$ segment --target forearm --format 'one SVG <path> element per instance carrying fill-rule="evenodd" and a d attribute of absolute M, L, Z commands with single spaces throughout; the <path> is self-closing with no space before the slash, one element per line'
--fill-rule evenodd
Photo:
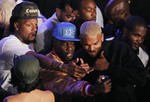
<path fill-rule="evenodd" d="M 86 81 L 77 81 L 75 78 L 71 77 L 68 75 L 62 72 L 58 72 L 57 70 L 57 72 L 53 71 L 47 71 L 43 69 L 41 74 L 39 75 L 41 75 L 44 82 L 42 83 L 44 83 L 44 87 L 46 90 L 50 90 L 59 95 L 63 95 L 78 96 L 90 96 L 91 94 L 87 92 L 90 92 L 91 85 Z"/>
<path fill-rule="evenodd" d="M 61 63 L 56 61 L 41 54 L 38 54 L 34 52 L 29 52 L 26 54 L 31 54 L 36 57 L 39 61 L 40 63 L 40 67 L 51 70 L 55 70 L 60 71 L 61 69 L 60 70 L 60 65 L 63 65 Z"/>

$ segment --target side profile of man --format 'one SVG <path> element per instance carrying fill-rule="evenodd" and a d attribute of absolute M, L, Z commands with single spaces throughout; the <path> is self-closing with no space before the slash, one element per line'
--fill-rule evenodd
<path fill-rule="evenodd" d="M 84 62 L 89 64 L 89 66 L 94 68 L 96 70 L 84 76 L 84 80 L 86 80 L 94 84 L 97 77 L 98 77 L 99 73 L 104 73 L 109 76 L 112 81 L 112 89 L 110 93 L 105 95 L 104 96 L 104 102 L 111 102 L 109 101 L 118 102 L 136 102 L 136 98 L 134 90 L 134 85 L 138 85 L 141 86 L 145 84 L 146 78 L 146 72 L 142 63 L 140 60 L 130 47 L 126 44 L 118 41 L 104 42 L 104 36 L 102 32 L 101 28 L 96 22 L 92 21 L 87 21 L 81 25 L 80 32 L 80 38 L 83 48 L 76 52 L 74 58 L 81 58 L 85 61 Z M 99 102 L 101 100 L 98 96 L 93 99 L 95 102 Z"/>
<path fill-rule="evenodd" d="M 69 74 L 59 71 L 52 71 L 44 69 L 42 69 L 40 74 L 44 83 L 44 88 L 50 90 L 54 92 L 56 99 L 57 102 L 73 102 L 73 98 L 76 97 L 81 97 L 79 98 L 87 97 L 92 98 L 94 95 L 100 93 L 98 94 L 106 93 L 110 92 L 111 88 L 111 84 L 110 79 L 103 82 L 102 83 L 100 79 L 104 76 L 101 75 L 97 80 L 96 84 L 92 85 L 89 82 L 80 80 L 81 78 L 85 76 L 84 72 L 82 77 L 77 79 L 72 76 Z M 72 61 L 71 62 L 74 53 L 75 47 L 75 41 L 79 41 L 79 40 L 76 36 L 76 29 L 75 25 L 72 24 L 67 22 L 62 22 L 58 24 L 57 23 L 55 30 L 54 28 L 53 37 L 54 37 L 53 44 L 54 44 L 53 49 L 51 52 L 46 55 L 47 56 L 63 64 L 64 63 L 73 63 L 75 67 L 76 66 L 81 66 L 86 69 L 90 69 L 88 64 L 86 63 L 81 59 L 77 58 L 76 60 Z"/>

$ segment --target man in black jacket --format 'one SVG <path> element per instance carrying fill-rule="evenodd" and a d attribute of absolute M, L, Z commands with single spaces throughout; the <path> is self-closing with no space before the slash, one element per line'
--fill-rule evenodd
<path fill-rule="evenodd" d="M 93 21 L 87 21 L 81 25 L 80 32 L 80 38 L 83 48 L 76 52 L 74 58 L 81 58 L 90 65 L 90 67 L 94 68 L 95 70 L 83 78 L 84 80 L 88 80 L 91 84 L 94 84 L 98 75 L 102 73 L 109 76 L 111 78 L 112 82 L 112 90 L 110 93 L 106 94 L 103 95 L 104 101 L 109 102 L 111 101 L 116 102 L 136 102 L 136 98 L 134 90 L 134 86 L 137 85 L 141 85 L 141 86 L 145 84 L 146 76 L 146 72 L 143 65 L 140 60 L 137 56 L 128 45 L 118 41 L 107 42 L 103 42 L 104 36 L 102 32 L 101 28 L 98 24 Z M 96 102 L 100 101 L 102 102 L 102 98 L 100 98 L 100 94 L 99 96 L 95 96 L 92 101 Z"/>

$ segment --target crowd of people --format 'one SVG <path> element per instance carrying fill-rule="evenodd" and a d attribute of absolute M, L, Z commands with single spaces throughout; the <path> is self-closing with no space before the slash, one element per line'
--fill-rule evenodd
<path fill-rule="evenodd" d="M 111 102 L 109 101 L 118 102 L 146 102 L 150 101 L 150 95 L 148 94 L 150 91 L 150 70 L 150 63 L 149 59 L 150 53 L 149 43 L 150 39 L 149 27 L 147 21 L 142 16 L 131 14 L 130 7 L 132 0 L 108 0 L 105 6 L 102 10 L 100 6 L 95 0 L 58 0 L 56 6 L 54 14 L 48 18 L 44 17 L 39 8 L 36 2 L 28 0 L 6 0 L 7 3 L 2 0 L 0 0 L 0 26 L 1 24 L 0 33 L 1 35 L 0 46 L 0 102 L 71 102 Z"/>

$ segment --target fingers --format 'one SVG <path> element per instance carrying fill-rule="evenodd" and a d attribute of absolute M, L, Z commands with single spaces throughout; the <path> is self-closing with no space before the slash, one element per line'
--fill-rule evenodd
<path fill-rule="evenodd" d="M 77 58 L 76 60 L 69 62 L 69 65 L 70 65 L 70 69 L 69 69 L 71 73 L 72 76 L 76 77 L 76 78 L 81 78 L 84 77 L 85 75 L 93 71 L 94 69 L 91 69 L 87 63 L 84 63 L 84 60 L 82 58 Z M 80 63 L 79 65 L 77 64 Z M 80 66 L 79 66 L 80 65 Z"/>
<path fill-rule="evenodd" d="M 88 63 L 84 63 L 84 60 L 81 58 L 79 59 L 81 64 L 80 63 L 80 67 L 86 70 L 87 72 L 88 73 L 92 71 L 92 69 L 90 69 L 90 67 Z"/>
<path fill-rule="evenodd" d="M 84 62 L 84 61 L 81 57 L 80 60 L 81 64 L 85 63 Z"/>
<path fill-rule="evenodd" d="M 78 63 L 79 62 L 79 58 L 75 58 L 77 59 L 73 60 L 74 63 Z"/>
<path fill-rule="evenodd" d="M 79 66 L 82 67 L 89 68 L 89 65 L 86 63 L 84 63 Z"/>
<path fill-rule="evenodd" d="M 89 68 L 78 66 L 75 68 L 75 72 L 82 73 L 86 73 L 88 69 Z"/>
<path fill-rule="evenodd" d="M 111 91 L 111 83 L 110 83 L 106 85 L 105 88 L 104 93 L 107 93 Z"/>
<path fill-rule="evenodd" d="M 111 87 L 112 84 L 110 79 L 106 80 L 104 83 L 103 81 L 104 87 L 104 93 L 107 93 L 111 91 L 111 89 L 112 85 Z"/>
<path fill-rule="evenodd" d="M 91 68 L 87 71 L 87 75 L 88 74 L 93 71 L 95 70 Z"/>
<path fill-rule="evenodd" d="M 77 58 L 74 60 L 72 61 L 77 64 L 78 63 L 80 62 L 82 65 L 84 62 L 85 61 L 81 58 Z"/>
<path fill-rule="evenodd" d="M 112 82 L 111 81 L 110 79 L 106 79 L 108 80 L 104 81 L 104 85 L 106 85 Z"/>
<path fill-rule="evenodd" d="M 103 87 L 103 93 L 107 93 L 111 91 L 112 83 L 111 84 L 111 79 L 109 79 L 109 77 L 102 75 L 100 75 L 97 80 L 97 81 L 99 84 L 100 85 L 104 86 Z"/>
<path fill-rule="evenodd" d="M 101 83 L 102 83 L 102 79 L 106 76 L 102 75 L 99 75 L 99 77 L 97 79 L 98 82 Z"/>
<path fill-rule="evenodd" d="M 86 74 L 84 73 L 80 74 L 82 73 L 79 73 L 75 72 L 74 75 L 74 77 L 78 80 L 82 79 Z"/>

